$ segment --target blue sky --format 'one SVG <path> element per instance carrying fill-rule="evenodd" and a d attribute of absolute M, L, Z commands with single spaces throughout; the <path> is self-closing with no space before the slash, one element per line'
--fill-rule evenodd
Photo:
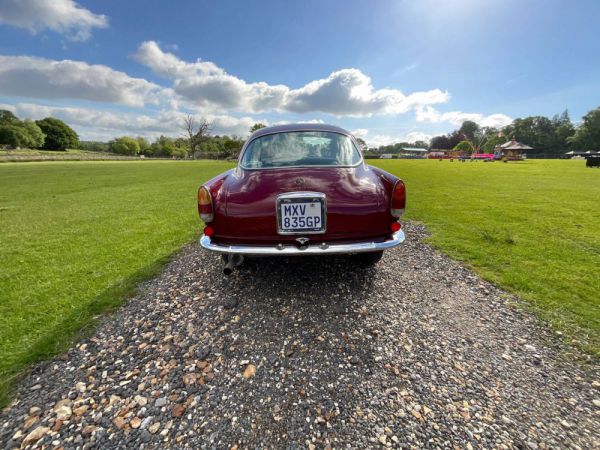
<path fill-rule="evenodd" d="M 307 1 L 147 1 L 0 0 L 0 104 L 21 116 L 36 118 L 51 114 L 68 121 L 84 139 L 108 139 L 117 135 L 179 135 L 183 114 L 208 117 L 216 133 L 245 135 L 253 122 L 320 121 L 342 125 L 374 145 L 407 139 L 414 140 L 450 131 L 467 118 L 496 127 L 527 115 L 553 115 L 567 108 L 576 122 L 590 109 L 600 106 L 600 1 L 531 0 Z"/>

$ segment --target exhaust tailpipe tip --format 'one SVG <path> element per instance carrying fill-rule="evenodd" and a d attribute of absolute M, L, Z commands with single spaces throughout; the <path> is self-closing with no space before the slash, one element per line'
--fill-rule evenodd
<path fill-rule="evenodd" d="M 233 255 L 228 255 L 224 258 L 225 264 L 223 268 L 223 274 L 227 276 L 232 275 L 234 268 L 239 266 L 243 263 L 244 259 L 243 255 L 237 254 L 231 254 Z"/>

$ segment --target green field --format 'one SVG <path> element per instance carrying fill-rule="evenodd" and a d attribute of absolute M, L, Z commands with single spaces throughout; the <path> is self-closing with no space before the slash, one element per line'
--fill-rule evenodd
<path fill-rule="evenodd" d="M 226 163 L 206 162 L 137 161 L 133 162 L 78 162 L 10 163 L 0 164 L 0 359 L 0 394 L 6 395 L 7 383 L 16 372 L 31 362 L 61 350 L 73 335 L 101 311 L 117 304 L 138 282 L 151 276 L 176 249 L 199 234 L 200 224 L 196 210 L 196 189 L 199 184 L 230 166 Z"/>
<path fill-rule="evenodd" d="M 454 258 L 465 262 L 484 278 L 528 300 L 541 316 L 555 324 L 571 341 L 593 354 L 600 355 L 600 169 L 586 168 L 583 160 L 530 160 L 526 162 L 504 163 L 393 160 L 377 161 L 377 165 L 403 178 L 407 185 L 408 194 L 407 217 L 427 224 L 432 235 L 430 242 Z"/>
<path fill-rule="evenodd" d="M 131 161 L 125 162 L 0 163 L 0 380 L 3 396 L 15 374 L 32 362 L 64 349 L 71 339 L 100 312 L 118 304 L 142 280 L 152 276 L 175 250 L 198 235 L 200 227 L 195 208 L 196 187 L 204 180 L 233 165 L 220 162 Z M 409 196 L 406 217 L 426 223 L 432 234 L 431 243 L 457 259 L 465 261 L 484 277 L 529 300 L 539 313 L 594 355 L 600 355 L 600 235 L 600 170 L 584 168 L 584 161 L 530 161 L 523 163 L 468 163 L 413 160 L 373 161 L 406 180 Z"/>

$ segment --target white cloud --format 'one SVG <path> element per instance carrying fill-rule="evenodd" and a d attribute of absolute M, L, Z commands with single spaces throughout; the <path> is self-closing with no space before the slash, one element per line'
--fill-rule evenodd
<path fill-rule="evenodd" d="M 272 125 L 284 125 L 293 123 L 312 124 L 324 124 L 325 122 L 321 119 L 310 119 L 306 120 L 302 119 L 304 120 L 299 121 L 281 120 L 273 122 Z"/>
<path fill-rule="evenodd" d="M 414 131 L 409 133 L 405 136 L 404 142 L 414 142 L 421 141 L 428 142 L 432 139 L 432 135 L 426 133 Z"/>
<path fill-rule="evenodd" d="M 164 52 L 156 42 L 148 41 L 141 44 L 137 51 L 133 56 L 135 60 L 147 66 L 156 73 L 173 81 L 173 89 L 186 100 L 202 107 L 223 108 L 249 112 L 278 111 L 287 111 L 299 113 L 322 112 L 340 116 L 367 116 L 381 114 L 397 114 L 406 112 L 413 108 L 445 102 L 449 100 L 449 94 L 438 89 L 414 93 L 407 95 L 396 89 L 375 89 L 369 77 L 356 68 L 344 69 L 331 73 L 328 77 L 310 82 L 296 90 L 284 85 L 271 85 L 264 82 L 249 83 L 235 76 L 229 74 L 215 64 L 207 61 L 185 62 L 172 53 Z"/>
<path fill-rule="evenodd" d="M 375 148 L 384 145 L 388 145 L 401 142 L 406 142 L 413 143 L 417 141 L 423 141 L 428 142 L 432 136 L 426 133 L 415 131 L 410 132 L 403 136 L 395 136 L 380 134 L 370 137 L 368 129 L 361 128 L 352 131 L 352 133 L 355 137 L 362 138 L 370 148 Z"/>
<path fill-rule="evenodd" d="M 99 139 L 108 140 L 120 135 L 142 135 L 149 138 L 154 138 L 160 135 L 179 136 L 183 135 L 183 123 L 186 113 L 180 111 L 170 110 L 161 111 L 154 115 L 116 112 L 86 108 L 64 107 L 49 106 L 29 103 L 20 103 L 13 105 L 0 104 L 0 109 L 9 109 L 21 118 L 29 118 L 35 120 L 50 116 L 58 118 L 66 122 L 77 131 L 82 139 Z M 224 115 L 208 115 L 204 116 L 213 126 L 212 134 L 221 135 L 236 135 L 245 137 L 253 124 L 259 121 L 265 123 L 265 120 L 256 120 L 250 117 L 236 117 Z"/>
<path fill-rule="evenodd" d="M 456 126 L 460 126 L 464 121 L 469 120 L 476 122 L 481 126 L 500 127 L 510 124 L 512 122 L 512 118 L 504 114 L 497 113 L 486 116 L 478 113 L 466 113 L 458 111 L 454 111 L 441 113 L 431 106 L 416 107 L 416 119 L 420 122 L 430 122 L 435 123 L 444 122 L 448 122 Z"/>
<path fill-rule="evenodd" d="M 373 86 L 370 78 L 357 69 L 344 69 L 333 73 L 324 79 L 313 81 L 299 89 L 289 91 L 283 106 L 286 110 L 302 113 L 313 111 L 319 111 L 340 116 L 369 116 L 375 114 L 394 114 L 403 113 L 417 106 L 446 102 L 449 98 L 449 94 L 438 89 L 422 92 L 416 92 L 406 96 L 401 91 L 394 89 L 384 89 L 376 90 Z"/>
<path fill-rule="evenodd" d="M 485 116 L 480 120 L 479 124 L 483 126 L 495 127 L 500 128 L 512 123 L 513 119 L 506 115 L 501 113 L 491 114 L 492 115 Z"/>
<path fill-rule="evenodd" d="M 159 75 L 169 78 L 180 78 L 201 75 L 209 76 L 212 75 L 221 75 L 225 73 L 222 69 L 210 62 L 206 62 L 198 60 L 194 63 L 190 63 L 179 60 L 174 54 L 163 52 L 156 41 L 146 41 L 141 44 L 133 57 L 137 61 L 147 66 Z"/>
<path fill-rule="evenodd" d="M 71 0 L 2 0 L 0 4 L 0 22 L 28 30 L 34 34 L 47 29 L 51 30 L 63 35 L 68 39 L 74 41 L 84 41 L 90 38 L 92 28 L 104 28 L 108 26 L 107 16 L 95 14 Z"/>
<path fill-rule="evenodd" d="M 115 70 L 103 65 L 90 65 L 84 62 L 65 60 L 59 61 L 27 56 L 0 56 L 0 94 L 15 96 L 50 99 L 69 98 L 122 104 L 130 106 L 142 106 L 147 103 L 158 103 L 162 101 L 168 101 L 172 95 L 172 91 L 161 87 L 144 79 L 131 77 L 125 73 Z"/>
<path fill-rule="evenodd" d="M 236 77 L 230 75 L 213 63 L 199 60 L 191 63 L 180 60 L 173 53 L 164 52 L 155 41 L 148 41 L 141 44 L 137 51 L 133 56 L 135 60 L 147 66 L 154 72 L 162 76 L 173 80 L 173 87 L 175 92 L 194 105 L 206 108 L 219 108 L 232 109 L 248 112 L 257 112 L 278 109 L 282 103 L 288 88 L 282 85 L 271 86 L 264 82 L 248 83 Z"/>
<path fill-rule="evenodd" d="M 365 140 L 369 148 L 376 148 L 380 146 L 394 144 L 392 143 L 400 142 L 400 139 L 387 135 L 374 135 L 376 136 L 366 138 Z"/>
<path fill-rule="evenodd" d="M 361 129 L 356 129 L 351 131 L 351 132 L 355 137 L 364 139 L 367 135 L 369 131 L 370 130 L 363 128 L 359 128 Z"/>

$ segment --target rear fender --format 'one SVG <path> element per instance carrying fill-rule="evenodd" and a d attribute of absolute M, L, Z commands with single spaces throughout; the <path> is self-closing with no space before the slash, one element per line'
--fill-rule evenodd
<path fill-rule="evenodd" d="M 387 172 L 380 168 L 369 165 L 369 169 L 374 172 L 381 181 L 386 197 L 386 204 L 390 206 L 392 192 L 396 183 L 401 179 Z"/>

